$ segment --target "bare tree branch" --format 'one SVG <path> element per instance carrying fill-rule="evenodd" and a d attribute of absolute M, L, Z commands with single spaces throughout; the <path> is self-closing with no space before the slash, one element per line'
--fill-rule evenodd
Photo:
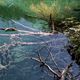
<path fill-rule="evenodd" d="M 62 72 L 61 76 L 61 80 L 65 80 L 67 75 L 68 75 L 69 71 L 72 66 L 73 63 L 70 63 Z"/>
<path fill-rule="evenodd" d="M 50 72 L 59 77 L 61 77 L 60 73 L 57 72 L 52 69 L 48 64 L 43 61 L 40 61 L 43 59 L 39 60 L 38 58 L 31 57 L 27 57 L 28 59 L 32 59 L 42 64 L 44 65 L 42 66 L 45 66 Z"/>

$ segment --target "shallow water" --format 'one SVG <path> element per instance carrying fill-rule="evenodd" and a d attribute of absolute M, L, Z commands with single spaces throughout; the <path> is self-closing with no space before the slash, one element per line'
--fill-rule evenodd
<path fill-rule="evenodd" d="M 61 33 L 58 34 L 48 35 L 43 36 L 45 35 L 36 35 L 20 36 L 21 35 L 17 36 L 7 36 L 9 37 L 5 36 L 0 36 L 0 45 L 3 45 L 1 44 L 6 43 L 4 47 L 1 48 L 1 50 L 3 49 L 5 50 L 0 52 L 0 53 L 2 52 L 1 56 L 0 54 L 1 62 L 4 66 L 5 65 L 9 63 L 11 60 L 12 62 L 12 64 L 5 70 L 1 70 L 0 73 L 0 80 L 29 80 L 27 79 L 31 80 L 35 79 L 36 80 L 53 80 L 53 78 L 46 73 L 44 71 L 40 66 L 39 63 L 33 60 L 28 59 L 25 57 L 37 57 L 38 53 L 38 50 L 41 48 L 42 48 L 39 52 L 44 58 L 47 58 L 46 63 L 50 65 L 51 67 L 55 69 L 57 67 L 54 64 L 54 63 L 51 58 L 52 57 L 47 57 L 49 54 L 50 51 L 52 54 L 52 56 L 57 64 L 58 68 L 61 70 L 66 67 L 66 66 L 72 62 L 71 58 L 67 51 L 65 47 L 66 46 L 70 43 L 68 43 L 68 38 L 64 35 Z M 40 30 L 32 28 L 33 24 L 30 22 L 22 18 L 21 19 L 16 21 L 17 23 L 16 23 L 11 21 L 10 20 L 8 25 L 11 26 L 16 26 L 17 29 L 29 31 L 34 31 L 32 32 L 36 31 L 36 32 Z M 14 47 L 14 46 L 12 47 L 7 48 L 9 47 L 6 45 L 7 44 L 11 44 L 9 43 L 15 44 L 17 42 L 32 42 L 33 44 L 27 45 L 21 45 L 19 44 Z M 72 71 L 73 69 L 73 74 L 75 75 L 79 72 L 78 67 L 76 63 L 74 66 L 73 64 Z M 0 34 L 15 34 L 15 32 L 9 32 L 1 31 Z M 4 21 L 0 21 L 1 25 L 5 25 L 6 23 Z M 16 32 L 16 34 L 20 34 L 23 32 Z M 39 44 L 41 42 L 48 42 L 46 43 Z M 19 23 L 21 23 L 22 25 L 18 24 Z M 23 25 L 25 25 L 25 27 L 23 26 Z M 37 44 L 34 44 L 36 42 Z M 4 55 L 7 54 L 7 56 Z M 24 31 L 23 34 L 25 33 Z"/>

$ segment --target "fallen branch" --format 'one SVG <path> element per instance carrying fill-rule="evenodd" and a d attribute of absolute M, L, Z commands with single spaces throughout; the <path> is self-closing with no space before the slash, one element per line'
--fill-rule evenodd
<path fill-rule="evenodd" d="M 51 51 L 50 51 L 48 47 L 47 48 L 48 52 L 49 50 L 49 55 L 50 55 L 52 60 L 54 63 L 54 64 L 59 72 L 61 72 L 58 67 L 54 59 L 54 56 L 53 56 Z"/>
<path fill-rule="evenodd" d="M 72 63 L 70 63 L 62 72 L 61 76 L 61 80 L 65 80 L 67 75 L 68 75 L 69 71 L 72 66 Z"/>
<path fill-rule="evenodd" d="M 23 35 L 21 36 L 30 35 L 45 35 L 43 36 L 50 35 L 54 35 L 51 33 L 39 32 L 33 32 L 21 30 L 17 30 L 20 32 L 26 32 L 23 34 L 24 33 L 12 34 L 0 34 L 0 36 L 4 36 L 17 35 Z"/>
<path fill-rule="evenodd" d="M 41 64 L 40 67 L 44 66 L 45 67 L 53 74 L 59 77 L 61 77 L 60 73 L 59 73 L 55 71 L 46 63 L 42 61 L 41 60 L 43 59 L 39 60 L 38 58 L 31 57 L 27 57 L 28 59 L 32 59 L 40 63 Z"/>

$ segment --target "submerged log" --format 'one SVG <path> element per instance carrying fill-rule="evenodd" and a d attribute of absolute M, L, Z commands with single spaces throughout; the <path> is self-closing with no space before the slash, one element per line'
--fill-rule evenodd
<path fill-rule="evenodd" d="M 14 28 L 10 27 L 12 28 L 0 28 L 0 30 L 9 31 L 18 31 L 16 30 L 18 29 Z"/>
<path fill-rule="evenodd" d="M 17 29 L 15 28 L 5 28 L 5 31 L 17 31 Z"/>

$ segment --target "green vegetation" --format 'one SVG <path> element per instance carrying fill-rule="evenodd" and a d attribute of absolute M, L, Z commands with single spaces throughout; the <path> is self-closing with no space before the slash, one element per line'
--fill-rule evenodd
<path fill-rule="evenodd" d="M 74 57 L 74 59 L 80 66 L 80 24 L 75 27 L 77 28 L 73 28 L 76 30 L 74 31 L 70 32 L 69 37 L 71 41 L 71 42 L 74 46 L 74 47 L 71 52 Z"/>
<path fill-rule="evenodd" d="M 38 4 L 32 4 L 30 7 L 30 8 L 32 11 L 33 14 L 33 11 L 36 17 L 41 19 L 47 21 L 49 29 L 50 27 L 51 29 L 50 30 L 54 29 L 53 27 L 55 26 L 55 30 L 56 29 L 60 30 L 56 27 L 61 26 L 58 24 L 63 23 L 61 22 L 67 18 L 76 17 L 76 13 L 75 15 L 74 10 L 75 9 L 80 5 L 76 2 L 78 1 L 72 0 L 74 1 L 67 1 L 65 0 L 63 3 L 63 0 L 57 0 L 53 1 L 50 5 L 42 1 Z M 63 27 L 64 28 L 61 24 L 62 27 L 58 27 L 61 28 Z M 74 7 L 75 2 L 76 4 Z M 67 25 L 69 24 L 67 23 L 66 23 Z M 68 25 L 67 27 L 69 27 Z"/>

